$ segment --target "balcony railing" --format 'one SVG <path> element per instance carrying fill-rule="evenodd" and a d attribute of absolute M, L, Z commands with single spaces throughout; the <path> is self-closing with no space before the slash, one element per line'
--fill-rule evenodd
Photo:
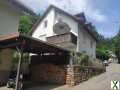
<path fill-rule="evenodd" d="M 76 36 L 70 32 L 68 33 L 58 35 L 54 35 L 54 36 L 47 37 L 47 41 L 50 43 L 54 44 L 58 45 L 56 44 L 68 43 L 66 42 L 71 43 L 76 45 L 77 43 L 77 36 Z"/>

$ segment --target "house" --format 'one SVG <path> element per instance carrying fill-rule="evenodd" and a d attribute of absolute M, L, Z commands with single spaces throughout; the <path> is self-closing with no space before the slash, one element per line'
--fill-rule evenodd
<path fill-rule="evenodd" d="M 109 51 L 109 57 L 108 62 L 113 63 L 118 63 L 118 59 L 116 55 L 111 51 Z"/>
<path fill-rule="evenodd" d="M 52 6 L 49 6 L 45 13 L 43 15 L 33 27 L 31 33 L 32 37 L 48 42 L 64 48 L 66 48 L 70 50 L 78 51 L 79 52 L 83 52 L 89 55 L 90 57 L 95 58 L 96 56 L 96 43 L 97 39 L 95 35 L 92 30 L 93 28 L 93 26 L 89 23 L 87 23 L 84 13 L 81 13 L 76 15 L 72 15 L 60 9 L 55 6 L 51 5 Z"/>
<path fill-rule="evenodd" d="M 19 22 L 20 16 L 26 13 L 30 14 L 34 14 L 34 12 L 30 9 L 26 7 L 21 3 L 16 0 L 0 0 L 0 37 L 1 39 L 6 37 L 6 35 L 10 34 L 10 36 L 14 35 L 14 33 L 18 32 Z M 9 49 L 3 49 L 5 50 L 0 50 L 0 84 L 3 83 L 5 83 L 7 81 L 8 77 L 9 74 L 12 66 L 12 55 L 13 51 Z"/>

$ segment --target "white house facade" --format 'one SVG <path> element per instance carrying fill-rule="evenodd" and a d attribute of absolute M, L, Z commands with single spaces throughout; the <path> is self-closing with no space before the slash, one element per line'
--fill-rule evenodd
<path fill-rule="evenodd" d="M 32 37 L 45 41 L 49 42 L 58 46 L 72 50 L 73 50 L 86 53 L 87 54 L 91 57 L 95 58 L 96 56 L 96 39 L 92 35 L 90 31 L 85 30 L 85 26 L 81 24 L 81 23 L 76 17 L 71 15 L 60 9 L 52 5 L 47 9 L 47 10 L 43 16 L 33 27 L 32 32 Z"/>

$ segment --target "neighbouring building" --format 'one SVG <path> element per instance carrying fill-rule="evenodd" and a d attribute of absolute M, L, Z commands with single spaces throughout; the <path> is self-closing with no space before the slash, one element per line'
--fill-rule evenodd
<path fill-rule="evenodd" d="M 84 13 L 82 13 L 75 15 L 71 15 L 68 13 L 60 9 L 55 6 L 51 5 L 52 6 L 49 6 L 45 13 L 43 15 L 33 27 L 32 30 L 31 35 L 32 33 L 32 37 L 48 42 L 56 45 L 61 47 L 76 51 L 85 53 L 91 57 L 94 58 L 96 57 L 96 42 L 97 40 L 95 35 L 92 30 L 94 28 L 91 23 L 87 23 Z"/>
<path fill-rule="evenodd" d="M 118 63 L 118 59 L 116 55 L 111 51 L 109 51 L 109 57 L 108 61 L 112 63 Z"/>
<path fill-rule="evenodd" d="M 6 36 L 6 35 L 10 34 L 11 37 L 14 33 L 18 32 L 19 22 L 20 16 L 24 14 L 22 13 L 26 13 L 33 14 L 35 13 L 30 10 L 32 9 L 29 9 L 22 4 L 23 3 L 18 2 L 18 0 L 0 0 L 0 38 L 5 38 Z M 12 65 L 12 57 L 13 51 L 9 49 L 3 49 L 5 50 L 0 50 L 0 86 L 3 82 L 4 84 L 8 79 L 9 75 Z"/>

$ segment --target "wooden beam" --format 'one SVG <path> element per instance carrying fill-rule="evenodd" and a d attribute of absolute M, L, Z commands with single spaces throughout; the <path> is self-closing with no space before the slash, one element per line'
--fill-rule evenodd
<path fill-rule="evenodd" d="M 10 48 L 15 47 L 21 44 L 20 42 L 15 42 L 17 43 L 13 43 L 5 45 L 0 45 L 0 49 Z"/>

